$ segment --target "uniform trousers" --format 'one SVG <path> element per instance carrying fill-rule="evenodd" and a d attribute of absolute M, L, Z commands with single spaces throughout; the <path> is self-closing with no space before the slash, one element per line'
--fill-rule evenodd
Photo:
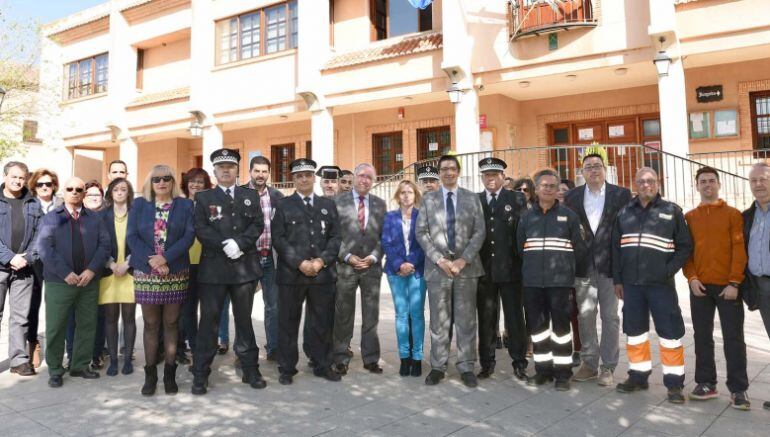
<path fill-rule="evenodd" d="M 551 376 L 560 381 L 567 381 L 572 375 L 572 347 L 571 314 L 573 306 L 571 299 L 571 288 L 561 287 L 524 287 L 524 304 L 526 312 L 526 322 L 533 345 L 533 357 L 536 373 L 546 376 Z"/>
<path fill-rule="evenodd" d="M 498 321 L 500 305 L 500 300 L 502 300 L 505 327 L 508 337 L 507 347 L 509 355 L 513 360 L 512 364 L 516 368 L 526 368 L 528 363 L 526 358 L 527 338 L 523 308 L 523 292 L 521 282 L 512 282 L 498 283 L 488 282 L 482 277 L 479 281 L 477 300 L 479 336 L 479 359 L 482 368 L 494 370 L 495 366 L 496 341 L 498 333 Z"/>
<path fill-rule="evenodd" d="M 331 365 L 332 337 L 335 315 L 335 284 L 304 285 L 296 285 L 278 284 L 278 356 L 279 370 L 281 374 L 293 375 L 297 373 L 296 366 L 299 358 L 298 345 L 299 328 L 304 304 L 311 320 L 306 320 L 307 333 L 308 337 L 303 339 L 310 357 L 316 364 L 318 369 L 326 369 Z"/>

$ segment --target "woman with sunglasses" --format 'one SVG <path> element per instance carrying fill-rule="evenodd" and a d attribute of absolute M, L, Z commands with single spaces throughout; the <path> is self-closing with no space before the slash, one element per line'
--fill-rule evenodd
<path fill-rule="evenodd" d="M 43 268 L 42 261 L 38 260 L 33 264 L 34 280 L 28 320 L 28 327 L 27 340 L 29 349 L 30 365 L 37 369 L 40 365 L 41 361 L 41 349 L 38 336 L 39 320 L 39 314 L 42 301 L 43 277 Z M 36 199 L 40 202 L 43 214 L 52 211 L 62 204 L 63 200 L 56 196 L 59 186 L 58 177 L 56 173 L 45 168 L 35 170 L 29 180 L 28 188 Z"/>
<path fill-rule="evenodd" d="M 136 303 L 141 304 L 144 321 L 145 381 L 141 391 L 142 395 L 149 396 L 155 393 L 158 379 L 156 366 L 159 360 L 159 339 L 161 323 L 163 327 L 165 365 L 163 379 L 165 392 L 172 395 L 179 391 L 175 380 L 178 327 L 181 305 L 188 297 L 189 273 L 189 251 L 194 239 L 193 214 L 193 202 L 180 196 L 172 168 L 165 165 L 155 165 L 144 182 L 142 197 L 136 199 L 129 213 L 127 241 L 132 254 L 129 264 L 134 270 L 134 284 Z"/>
<path fill-rule="evenodd" d="M 115 377 L 118 373 L 118 322 L 122 314 L 124 338 L 124 364 L 121 372 L 125 375 L 133 373 L 133 367 L 131 362 L 136 336 L 134 285 L 129 265 L 130 253 L 126 246 L 126 240 L 128 215 L 134 195 L 133 189 L 129 181 L 123 178 L 118 178 L 111 181 L 107 189 L 105 200 L 105 208 L 102 213 L 102 220 L 111 237 L 111 251 L 109 260 L 100 281 L 99 299 L 98 304 L 104 308 L 106 317 L 105 332 L 110 360 L 106 375 Z"/>
<path fill-rule="evenodd" d="M 529 178 L 522 178 L 516 179 L 513 183 L 514 190 L 523 193 L 527 201 L 527 208 L 531 210 L 533 206 L 537 201 L 533 181 Z"/>

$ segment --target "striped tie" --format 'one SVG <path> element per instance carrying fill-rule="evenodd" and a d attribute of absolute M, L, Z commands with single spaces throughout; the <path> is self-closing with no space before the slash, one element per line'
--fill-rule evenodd
<path fill-rule="evenodd" d="M 365 230 L 365 205 L 364 201 L 365 197 L 363 196 L 359 196 L 358 212 L 357 217 L 359 225 L 360 231 L 363 233 Z"/>

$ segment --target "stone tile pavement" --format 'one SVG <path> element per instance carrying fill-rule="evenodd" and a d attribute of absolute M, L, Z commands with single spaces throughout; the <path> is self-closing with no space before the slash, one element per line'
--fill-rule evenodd
<path fill-rule="evenodd" d="M 147 399 L 138 393 L 143 382 L 141 340 L 138 334 L 136 372 L 131 376 L 103 377 L 93 382 L 65 377 L 63 389 L 48 389 L 45 366 L 37 377 L 21 378 L 8 372 L 6 319 L 0 333 L 0 436 L 99 435 L 187 435 L 388 436 L 507 436 L 530 435 L 563 436 L 647 436 L 696 435 L 715 436 L 768 435 L 770 412 L 762 409 L 762 401 L 770 399 L 770 343 L 757 313 L 747 313 L 745 329 L 748 346 L 751 412 L 730 409 L 719 333 L 716 338 L 720 399 L 675 406 L 666 402 L 655 341 L 653 345 L 655 366 L 649 391 L 627 396 L 591 383 L 574 384 L 568 393 L 555 392 L 552 387 L 535 389 L 513 379 L 506 353 L 498 350 L 498 369 L 491 380 L 482 381 L 476 390 L 463 387 L 454 368 L 450 368 L 447 379 L 436 387 L 425 387 L 423 378 L 399 377 L 392 301 L 385 281 L 382 285 L 380 334 L 385 374 L 372 376 L 362 368 L 357 349 L 350 373 L 338 384 L 315 378 L 302 362 L 293 386 L 279 386 L 276 364 L 262 362 L 261 370 L 269 382 L 266 390 L 253 390 L 241 382 L 234 369 L 232 352 L 216 359 L 208 396 L 194 397 L 189 393 L 192 377 L 185 369 L 179 372 L 180 393 L 174 397 L 163 394 L 161 386 L 157 395 Z M 687 322 L 686 348 L 687 390 L 693 389 L 694 355 L 686 284 L 679 283 L 680 302 Z M 261 302 L 254 308 L 253 319 L 260 345 L 265 343 Z M 622 352 L 616 379 L 624 378 L 627 363 Z"/>

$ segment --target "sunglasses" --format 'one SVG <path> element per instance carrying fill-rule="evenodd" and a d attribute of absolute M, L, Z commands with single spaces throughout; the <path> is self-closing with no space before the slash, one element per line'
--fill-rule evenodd
<path fill-rule="evenodd" d="M 173 180 L 173 176 L 168 175 L 166 176 L 156 176 L 151 178 L 152 183 L 160 183 L 161 181 L 166 182 L 170 182 Z"/>
<path fill-rule="evenodd" d="M 529 189 L 526 187 L 521 187 L 515 190 L 521 192 L 525 193 L 529 192 Z"/>
<path fill-rule="evenodd" d="M 74 191 L 77 193 L 82 193 L 85 191 L 84 188 L 80 187 L 67 187 L 64 189 L 68 192 L 72 192 Z"/>
<path fill-rule="evenodd" d="M 54 186 L 53 182 L 37 182 L 36 185 L 37 188 L 47 187 L 51 188 Z"/>

